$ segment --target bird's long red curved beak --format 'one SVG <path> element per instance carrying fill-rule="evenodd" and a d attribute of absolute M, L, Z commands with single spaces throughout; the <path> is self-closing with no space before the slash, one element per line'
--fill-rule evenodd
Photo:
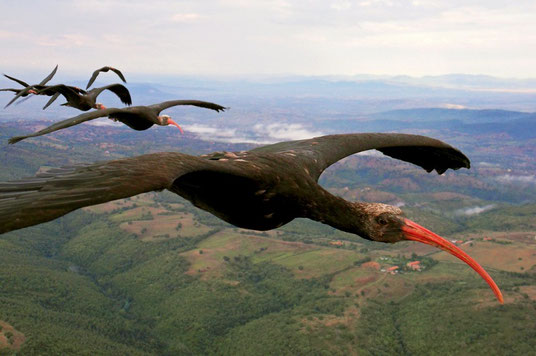
<path fill-rule="evenodd" d="M 484 269 L 484 268 L 462 250 L 453 244 L 436 234 L 408 219 L 404 219 L 405 224 L 402 228 L 406 239 L 416 241 L 439 248 L 451 254 L 465 262 L 479 274 L 489 285 L 500 303 L 504 305 L 504 300 L 501 292 L 499 288 L 490 276 Z"/>
<path fill-rule="evenodd" d="M 181 128 L 179 124 L 178 124 L 174 121 L 172 119 L 168 119 L 168 124 L 171 124 L 177 127 L 178 127 L 179 131 L 180 129 L 181 134 L 184 134 L 184 132 L 182 128 Z"/>

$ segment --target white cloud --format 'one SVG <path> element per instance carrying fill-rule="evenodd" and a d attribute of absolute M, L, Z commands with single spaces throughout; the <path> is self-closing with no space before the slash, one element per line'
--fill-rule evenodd
<path fill-rule="evenodd" d="M 236 136 L 236 129 L 224 129 L 197 124 L 191 125 L 183 125 L 185 129 L 192 132 L 203 135 L 207 135 L 213 137 L 232 137 Z"/>
<path fill-rule="evenodd" d="M 468 216 L 473 215 L 477 215 L 490 210 L 492 209 L 497 205 L 493 204 L 488 204 L 490 205 L 481 206 L 477 206 L 461 209 L 456 210 L 455 213 L 457 215 L 464 215 Z"/>
<path fill-rule="evenodd" d="M 511 1 L 501 0 L 455 0 L 449 1 L 427 0 L 364 0 L 359 2 L 347 0 L 258 0 L 181 1 L 157 0 L 150 2 L 134 0 L 62 1 L 37 0 L 32 2 L 0 1 L 0 13 L 7 14 L 0 23 L 0 46 L 3 50 L 0 65 L 5 68 L 16 65 L 30 69 L 47 68 L 53 63 L 60 63 L 61 68 L 86 73 L 85 68 L 112 62 L 122 70 L 149 73 L 194 74 L 269 74 L 286 73 L 316 75 L 329 74 L 404 74 L 417 75 L 454 73 L 485 73 L 502 76 L 536 76 L 536 23 L 533 19 L 536 3 L 528 0 Z M 202 26 L 184 26 L 184 24 L 197 24 L 202 22 Z"/>
<path fill-rule="evenodd" d="M 254 131 L 260 134 L 276 140 L 296 140 L 312 138 L 317 136 L 321 136 L 323 132 L 317 131 L 312 131 L 307 129 L 300 124 L 290 124 L 274 123 L 269 125 L 259 124 L 254 125 Z"/>
<path fill-rule="evenodd" d="M 450 109 L 456 109 L 460 110 L 463 109 L 467 109 L 468 107 L 464 105 L 458 104 L 448 103 L 444 103 L 446 104 L 439 105 L 439 107 Z"/>
<path fill-rule="evenodd" d="M 74 34 L 63 34 L 57 37 L 45 35 L 46 36 L 41 36 L 36 39 L 36 44 L 41 46 L 60 47 L 66 48 L 75 47 L 79 47 L 90 44 L 94 39 L 85 35 L 79 34 Z"/>
<path fill-rule="evenodd" d="M 507 174 L 499 176 L 496 178 L 499 182 L 506 183 L 536 184 L 536 176 L 534 175 L 522 175 L 518 176 Z"/>
<path fill-rule="evenodd" d="M 352 7 L 352 3 L 350 1 L 346 0 L 341 0 L 343 1 L 336 1 L 331 4 L 330 7 L 338 11 L 342 11 L 350 9 Z"/>
<path fill-rule="evenodd" d="M 321 131 L 311 131 L 299 124 L 285 124 L 276 123 L 267 125 L 258 124 L 250 128 L 223 128 L 197 124 L 189 125 L 182 125 L 185 131 L 195 133 L 200 138 L 204 140 L 213 141 L 235 143 L 246 143 L 267 144 L 289 140 L 296 140 L 310 138 L 323 135 Z"/>
<path fill-rule="evenodd" d="M 196 124 L 191 125 L 182 125 L 185 131 L 197 134 L 198 138 L 207 141 L 221 142 L 236 143 L 264 143 L 262 142 L 258 142 L 245 136 L 243 132 L 237 132 L 237 129 L 226 129 L 218 128 L 204 125 Z"/>
<path fill-rule="evenodd" d="M 19 32 L 0 30 L 0 39 L 4 40 L 5 39 L 17 39 L 21 37 L 21 36 L 20 32 Z"/>
<path fill-rule="evenodd" d="M 175 13 L 171 18 L 172 22 L 183 23 L 190 23 L 197 22 L 201 17 L 202 16 L 197 13 Z"/>

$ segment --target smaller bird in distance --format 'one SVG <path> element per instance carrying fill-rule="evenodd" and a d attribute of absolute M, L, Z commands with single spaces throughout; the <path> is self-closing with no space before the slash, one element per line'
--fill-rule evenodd
<path fill-rule="evenodd" d="M 107 117 L 115 121 L 119 121 L 133 129 L 140 131 L 145 130 L 156 124 L 162 126 L 173 125 L 179 128 L 180 132 L 183 133 L 182 128 L 168 115 L 160 115 L 160 112 L 170 107 L 182 105 L 188 105 L 200 107 L 217 111 L 217 112 L 226 110 L 227 108 L 217 104 L 203 101 L 193 100 L 173 100 L 147 106 L 135 106 L 124 108 L 111 108 L 93 111 L 76 116 L 56 123 L 46 128 L 29 135 L 12 137 L 8 142 L 13 144 L 27 138 L 39 136 L 43 135 L 88 121 L 102 117 Z"/>
<path fill-rule="evenodd" d="M 17 82 L 18 83 L 25 87 L 18 91 L 12 100 L 7 104 L 3 107 L 6 108 L 16 101 L 19 97 L 23 97 L 29 94 L 36 94 L 37 90 L 36 87 L 43 86 L 51 80 L 57 71 L 59 65 L 57 65 L 50 74 L 42 80 L 39 84 L 35 85 L 30 85 L 25 82 L 10 76 L 4 74 L 7 78 Z M 11 91 L 13 90 L 8 90 Z"/>
<path fill-rule="evenodd" d="M 111 70 L 111 71 L 115 72 L 124 83 L 126 83 L 126 80 L 123 74 L 117 69 L 109 66 L 105 66 L 101 68 L 94 71 L 91 77 L 88 82 L 87 87 L 86 85 L 86 90 L 91 86 L 97 77 L 101 72 L 107 72 Z"/>
<path fill-rule="evenodd" d="M 20 92 L 20 97 L 26 97 L 31 94 L 36 94 L 36 90 L 38 86 L 40 90 L 41 89 L 42 89 L 46 86 L 42 86 L 36 85 L 32 86 L 25 82 L 21 80 L 3 73 L 5 77 L 20 84 L 24 88 L 6 88 L 0 89 L 0 91 L 10 91 L 15 93 L 15 95 L 19 94 Z M 30 88 L 26 90 L 25 91 L 26 88 Z"/>
<path fill-rule="evenodd" d="M 129 105 L 133 104 L 130 93 L 126 87 L 121 84 L 112 84 L 98 88 L 94 88 L 86 92 L 82 93 L 78 92 L 71 87 L 62 84 L 47 87 L 41 91 L 38 91 L 37 94 L 41 94 L 43 92 L 60 94 L 64 96 L 67 102 L 61 105 L 72 107 L 83 111 L 87 111 L 93 108 L 101 110 L 107 108 L 102 104 L 96 102 L 98 96 L 105 90 L 109 90 L 118 96 L 122 103 Z M 53 96 L 43 108 L 44 111 L 58 96 Z"/>

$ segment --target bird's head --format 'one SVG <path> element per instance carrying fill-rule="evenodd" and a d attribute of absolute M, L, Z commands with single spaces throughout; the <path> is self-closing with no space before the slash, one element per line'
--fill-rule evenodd
<path fill-rule="evenodd" d="M 177 126 L 180 131 L 182 135 L 184 132 L 182 128 L 174 121 L 173 121 L 169 115 L 162 115 L 158 116 L 159 125 L 163 126 L 172 125 Z"/>
<path fill-rule="evenodd" d="M 361 236 L 367 239 L 380 242 L 391 243 L 410 240 L 420 242 L 441 249 L 458 258 L 467 264 L 472 268 L 486 281 L 493 291 L 500 303 L 504 304 L 502 293 L 496 284 L 486 271 L 477 262 L 461 249 L 452 243 L 438 235 L 414 222 L 404 217 L 402 210 L 396 207 L 384 204 L 374 203 L 370 204 L 360 204 L 359 210 L 365 210 L 365 222 L 361 228 Z"/>
<path fill-rule="evenodd" d="M 102 110 L 106 109 L 106 107 L 101 103 L 96 103 L 94 107 L 95 109 Z"/>
<path fill-rule="evenodd" d="M 394 206 L 378 203 L 357 203 L 356 205 L 359 212 L 365 212 L 365 220 L 360 227 L 361 232 L 360 236 L 373 241 L 389 243 L 393 243 L 401 241 L 405 239 L 402 232 L 402 228 L 404 217 L 402 210 Z"/>
<path fill-rule="evenodd" d="M 28 92 L 30 94 L 35 94 L 33 95 L 37 94 L 37 91 L 34 89 L 29 89 Z"/>

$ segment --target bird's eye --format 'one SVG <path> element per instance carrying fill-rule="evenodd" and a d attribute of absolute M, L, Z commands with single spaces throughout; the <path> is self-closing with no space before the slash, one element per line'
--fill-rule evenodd
<path fill-rule="evenodd" d="M 383 217 L 381 216 L 376 219 L 378 224 L 383 226 L 388 224 L 387 220 Z"/>

